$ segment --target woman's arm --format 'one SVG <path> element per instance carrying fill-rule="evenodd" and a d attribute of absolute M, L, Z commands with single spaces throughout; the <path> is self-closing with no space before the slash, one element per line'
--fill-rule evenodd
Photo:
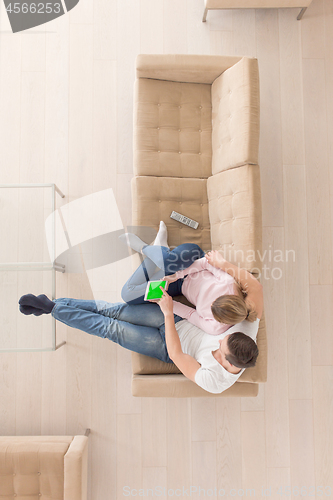
<path fill-rule="evenodd" d="M 173 303 L 172 299 L 162 287 L 163 293 L 163 297 L 158 302 L 159 305 L 165 317 L 165 334 L 167 349 L 169 356 L 178 368 L 186 377 L 195 382 L 195 375 L 201 365 L 191 356 L 183 353 L 179 337 L 175 325 L 173 311 Z"/>
<path fill-rule="evenodd" d="M 211 265 L 220 269 L 232 276 L 241 286 L 247 295 L 245 300 L 252 303 L 257 313 L 257 317 L 260 319 L 262 315 L 263 307 L 263 287 L 253 275 L 247 271 L 225 260 L 221 254 L 217 250 L 206 253 L 205 257 Z"/>

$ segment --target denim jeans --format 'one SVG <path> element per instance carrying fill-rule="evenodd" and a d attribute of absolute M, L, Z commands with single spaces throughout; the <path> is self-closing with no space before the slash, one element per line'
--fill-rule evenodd
<path fill-rule="evenodd" d="M 164 316 L 158 304 L 148 302 L 140 305 L 130 305 L 122 303 L 111 304 L 105 301 L 83 300 L 68 298 L 59 298 L 54 300 L 55 305 L 50 313 L 54 318 L 69 326 L 83 331 L 89 334 L 108 339 L 120 345 L 125 348 L 138 353 L 153 357 L 168 363 L 172 362 L 168 354 L 165 339 L 165 333 Z M 175 323 L 184 319 L 174 314 Z"/>
<path fill-rule="evenodd" d="M 173 274 L 180 270 L 186 269 L 196 260 L 203 257 L 205 255 L 202 249 L 198 245 L 191 243 L 185 243 L 172 250 L 166 247 L 153 245 L 148 245 L 143 248 L 143 252 L 146 257 L 137 269 L 124 285 L 121 294 L 123 300 L 129 304 L 141 304 L 145 303 L 144 298 L 147 282 L 154 280 L 160 280 L 165 276 Z M 168 294 L 173 297 L 181 294 L 181 289 L 184 277 L 169 285 Z"/>

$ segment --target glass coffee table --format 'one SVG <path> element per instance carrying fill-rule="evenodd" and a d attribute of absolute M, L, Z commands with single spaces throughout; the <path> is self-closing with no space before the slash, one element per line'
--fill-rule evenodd
<path fill-rule="evenodd" d="M 50 314 L 37 317 L 33 315 L 24 315 L 19 310 L 18 300 L 23 294 L 32 293 L 36 295 L 45 293 L 52 301 L 55 297 L 56 271 L 65 272 L 65 266 L 57 264 L 55 260 L 55 217 L 56 193 L 64 199 L 64 195 L 55 184 L 0 184 L 0 232 L 1 236 L 0 255 L 0 352 L 11 352 L 54 351 L 66 343 L 56 344 L 56 321 Z M 45 225 L 46 219 L 50 222 L 46 232 Z"/>

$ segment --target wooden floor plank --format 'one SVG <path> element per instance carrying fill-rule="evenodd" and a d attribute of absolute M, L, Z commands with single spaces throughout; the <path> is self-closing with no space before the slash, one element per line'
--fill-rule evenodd
<path fill-rule="evenodd" d="M 326 496 L 329 492 L 327 486 L 330 487 L 333 483 L 333 473 L 331 465 L 333 460 L 333 445 L 332 441 L 333 435 L 333 421 L 332 417 L 333 407 L 332 389 L 333 377 L 333 368 L 331 364 L 330 366 L 317 366 L 313 367 L 313 417 L 314 437 L 315 459 L 315 466 L 316 486 L 320 486 L 324 487 L 324 493 Z"/>
<path fill-rule="evenodd" d="M 306 176 L 308 234 L 310 284 L 332 284 L 332 237 L 326 227 L 330 227 L 330 200 L 328 158 L 327 114 L 326 107 L 325 65 L 323 60 L 305 59 L 303 65 L 304 109 L 305 135 Z"/>
<path fill-rule="evenodd" d="M 289 399 L 310 399 L 312 395 L 311 372 L 311 355 L 309 303 L 308 249 L 306 207 L 305 169 L 301 166 L 285 166 L 284 172 L 285 248 L 294 252 L 295 257 L 286 262 L 285 289 L 289 298 L 286 302 L 286 318 L 288 345 L 288 365 Z"/>
<path fill-rule="evenodd" d="M 313 407 L 312 400 L 299 400 L 290 400 L 290 461 L 291 465 L 290 470 L 291 482 L 291 486 L 300 488 L 305 487 L 309 490 L 315 485 L 314 448 L 313 433 Z"/>
<path fill-rule="evenodd" d="M 262 281 L 264 288 L 265 314 L 268 336 L 268 367 L 267 382 L 265 386 L 265 411 L 266 433 L 266 453 L 267 467 L 289 467 L 290 463 L 289 434 L 289 426 L 288 375 L 288 361 L 289 357 L 288 342 L 288 326 L 286 320 L 285 284 L 286 276 L 286 257 L 283 228 L 264 228 L 263 237 L 263 248 L 268 250 L 264 263 L 270 271 L 266 280 Z M 270 249 L 275 249 L 270 258 Z"/>
<path fill-rule="evenodd" d="M 281 90 L 281 111 L 282 133 L 283 164 L 290 165 L 304 164 L 304 148 L 303 105 L 302 70 L 301 47 L 301 23 L 295 23 L 295 15 L 294 10 L 288 9 L 280 9 L 279 14 L 280 66 Z"/>
<path fill-rule="evenodd" d="M 281 110 L 280 77 L 279 40 L 278 12 L 274 9 L 258 9 L 256 13 L 255 23 L 256 31 L 257 55 L 259 65 L 260 95 L 261 102 L 266 104 L 260 107 L 260 135 L 259 164 L 261 168 L 262 206 L 263 210 L 262 214 L 263 226 L 283 226 L 283 185 L 282 152 Z"/>

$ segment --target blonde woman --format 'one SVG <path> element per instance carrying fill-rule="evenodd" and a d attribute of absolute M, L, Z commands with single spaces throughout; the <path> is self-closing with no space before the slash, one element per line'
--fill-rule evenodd
<path fill-rule="evenodd" d="M 223 333 L 232 326 L 245 320 L 253 323 L 258 317 L 258 304 L 262 304 L 263 299 L 262 286 L 251 274 L 226 261 L 218 251 L 210 251 L 202 258 L 195 260 L 193 264 L 186 269 L 164 277 L 169 285 L 180 279 L 184 279 L 181 288 L 182 294 L 197 308 L 194 309 L 174 300 L 173 307 L 174 313 L 202 329 L 209 334 L 216 335 Z"/>
<path fill-rule="evenodd" d="M 189 307 L 177 301 L 173 301 L 173 310 L 176 315 L 188 321 L 208 334 L 217 335 L 223 333 L 232 326 L 243 321 L 254 322 L 258 316 L 258 311 L 254 302 L 257 293 L 262 293 L 261 285 L 251 274 L 226 261 L 218 251 L 211 251 L 206 254 L 198 245 L 191 243 L 184 243 L 171 251 L 167 245 L 167 232 L 164 224 L 164 245 L 148 245 L 135 235 L 127 232 L 122 238 L 131 248 L 145 256 L 145 260 L 138 268 L 125 284 L 122 290 L 122 299 L 129 304 L 144 304 L 144 293 L 147 281 L 163 279 L 167 281 L 166 289 L 171 297 L 183 294 L 196 308 Z M 244 271 L 249 278 L 244 281 Z M 149 267 L 154 271 L 149 273 Z"/>

